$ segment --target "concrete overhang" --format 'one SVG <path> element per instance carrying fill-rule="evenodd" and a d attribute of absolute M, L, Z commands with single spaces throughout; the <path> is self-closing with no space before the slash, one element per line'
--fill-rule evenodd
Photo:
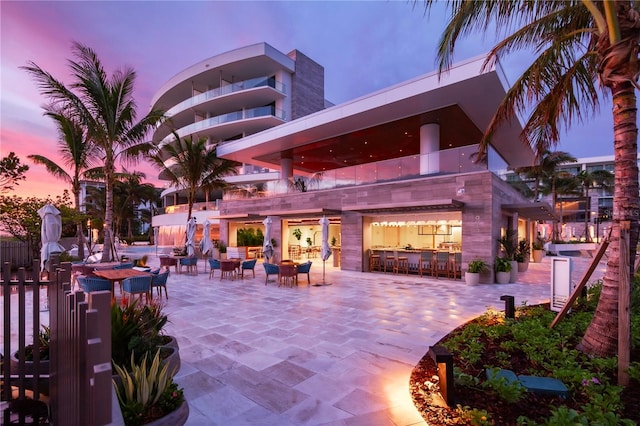
<path fill-rule="evenodd" d="M 464 205 L 463 202 L 453 199 L 433 199 L 428 201 L 420 200 L 422 201 L 396 202 L 393 203 L 393 207 L 389 207 L 389 203 L 372 204 L 362 205 L 349 205 L 341 207 L 343 211 L 355 211 L 363 213 L 378 213 L 385 212 L 390 213 L 395 211 L 404 212 L 424 212 L 461 210 Z"/>
<path fill-rule="evenodd" d="M 468 119 L 481 133 L 487 128 L 496 110 L 506 93 L 503 75 L 499 64 L 483 71 L 486 56 L 482 56 L 456 65 L 440 76 L 434 72 L 351 101 L 318 112 L 238 140 L 224 143 L 218 147 L 218 154 L 225 158 L 247 163 L 273 167 L 274 154 L 302 147 L 384 124 L 421 116 L 433 117 L 434 113 L 454 106 L 465 114 Z M 534 156 L 532 150 L 520 140 L 521 125 L 517 120 L 502 126 L 496 133 L 492 141 L 494 147 L 510 166 L 515 167 L 532 165 Z M 457 122 L 447 123 L 439 122 L 441 126 L 460 126 Z M 345 142 L 337 140 L 330 143 L 340 144 Z"/>
<path fill-rule="evenodd" d="M 519 217 L 531 220 L 541 221 L 546 220 L 560 220 L 554 213 L 553 210 L 549 204 L 545 202 L 536 202 L 534 203 L 528 203 L 508 204 L 502 205 L 502 209 L 508 212 L 517 213 Z"/>

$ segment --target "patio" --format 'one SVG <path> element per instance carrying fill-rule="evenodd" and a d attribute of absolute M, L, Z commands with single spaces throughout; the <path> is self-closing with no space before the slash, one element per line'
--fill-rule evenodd
<path fill-rule="evenodd" d="M 533 304 L 549 300 L 549 259 L 542 264 L 531 264 L 528 272 L 519 274 L 520 282 L 515 284 L 468 287 L 461 281 L 439 280 L 394 274 L 349 272 L 327 267 L 326 280 L 332 286 L 288 288 L 278 287 L 275 282 L 264 285 L 264 269 L 258 264 L 256 277 L 233 281 L 213 279 L 202 273 L 197 277 L 172 274 L 169 280 L 169 300 L 164 308 L 170 319 L 168 331 L 179 338 L 182 366 L 176 380 L 184 387 L 191 409 L 188 425 L 415 425 L 424 423 L 412 403 L 408 389 L 410 372 L 429 347 L 452 329 L 485 311 L 488 306 L 504 309 L 499 296 L 506 294 L 514 295 L 516 306 L 524 302 Z M 573 281 L 580 279 L 590 259 L 575 258 Z M 311 271 L 312 283 L 322 282 L 322 264 L 314 264 Z M 602 276 L 604 268 L 599 266 L 594 277 Z"/>
<path fill-rule="evenodd" d="M 182 364 L 176 379 L 184 389 L 190 406 L 188 425 L 414 425 L 425 424 L 412 403 L 408 388 L 411 371 L 430 346 L 455 327 L 482 313 L 490 306 L 503 310 L 504 305 L 499 296 L 506 294 L 515 296 L 515 304 L 534 304 L 549 300 L 550 261 L 547 257 L 542 264 L 530 264 L 527 273 L 519 273 L 519 283 L 502 285 L 491 284 L 468 287 L 464 282 L 387 273 L 362 273 L 342 271 L 327 265 L 326 282 L 333 285 L 316 287 L 302 284 L 297 288 L 277 287 L 275 280 L 265 286 L 264 268 L 258 263 L 255 277 L 233 280 L 209 279 L 201 261 L 198 276 L 171 273 L 168 283 L 169 299 L 164 301 L 169 320 L 166 331 L 178 339 Z M 572 281 L 578 281 L 588 266 L 590 258 L 574 258 Z M 322 263 L 314 262 L 311 271 L 311 283 L 322 283 Z M 592 280 L 603 276 L 604 262 L 599 265 Z M 160 264 L 157 257 L 148 252 L 150 265 Z"/>

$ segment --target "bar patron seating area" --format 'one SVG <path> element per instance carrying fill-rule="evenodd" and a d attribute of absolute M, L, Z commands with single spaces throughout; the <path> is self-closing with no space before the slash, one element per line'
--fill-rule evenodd
<path fill-rule="evenodd" d="M 375 271 L 405 274 L 413 274 L 452 279 L 461 279 L 462 243 L 462 238 L 460 213 L 452 212 L 438 215 L 429 214 L 410 216 L 389 216 L 373 217 L 370 223 L 369 271 Z"/>

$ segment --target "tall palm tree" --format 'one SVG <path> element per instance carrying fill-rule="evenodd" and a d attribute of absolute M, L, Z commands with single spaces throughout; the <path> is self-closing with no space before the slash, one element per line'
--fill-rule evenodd
<path fill-rule="evenodd" d="M 630 0 L 586 0 L 548 1 L 544 0 L 484 1 L 451 0 L 448 4 L 451 16 L 439 43 L 438 55 L 440 71 L 446 70 L 452 63 L 454 49 L 459 38 L 477 31 L 506 35 L 490 52 L 487 65 L 492 65 L 498 57 L 516 50 L 524 50 L 533 58 L 532 62 L 509 90 L 482 138 L 480 154 L 484 155 L 492 136 L 500 125 L 523 114 L 529 114 L 523 129 L 522 140 L 540 154 L 560 140 L 560 128 L 585 119 L 596 113 L 602 97 L 611 95 L 613 102 L 615 185 L 612 241 L 603 289 L 595 315 L 578 348 L 588 353 L 608 356 L 616 353 L 617 337 L 618 315 L 618 291 L 620 258 L 619 245 L 621 221 L 630 222 L 630 254 L 626 262 L 632 274 L 640 225 L 638 218 L 639 204 L 637 150 L 637 105 L 635 91 L 640 70 L 639 58 L 640 16 L 638 3 Z M 427 10 L 440 1 L 424 0 Z"/>
<path fill-rule="evenodd" d="M 515 169 L 515 173 L 522 174 L 528 179 L 534 179 L 534 186 L 533 190 L 534 194 L 534 200 L 538 200 L 542 181 L 546 178 L 553 177 L 556 173 L 561 165 L 575 162 L 578 160 L 567 152 L 561 151 L 555 151 L 545 150 L 536 156 L 536 164 L 532 166 L 520 167 Z"/>
<path fill-rule="evenodd" d="M 585 236 L 587 241 L 591 243 L 591 236 L 588 230 L 588 225 L 590 214 L 590 210 L 589 205 L 590 201 L 590 197 L 589 193 L 591 188 L 602 188 L 603 190 L 607 190 L 611 188 L 614 182 L 614 175 L 610 172 L 606 170 L 595 170 L 591 171 L 585 170 L 581 170 L 576 177 L 580 183 L 582 194 L 585 200 Z"/>
<path fill-rule="evenodd" d="M 44 165 L 49 173 L 71 185 L 71 191 L 73 195 L 75 208 L 79 214 L 81 213 L 80 198 L 80 181 L 86 171 L 92 166 L 93 152 L 93 145 L 86 143 L 86 134 L 84 129 L 77 120 L 66 111 L 46 106 L 45 115 L 53 119 L 57 127 L 59 135 L 58 143 L 59 151 L 63 164 L 59 165 L 54 161 L 44 156 L 35 154 L 28 156 L 34 163 Z M 78 255 L 83 260 L 85 243 L 82 220 L 82 215 L 77 223 Z"/>
<path fill-rule="evenodd" d="M 136 171 L 130 173 L 125 169 L 122 177 L 117 181 L 116 186 L 121 198 L 121 209 L 127 213 L 126 215 L 123 214 L 122 218 L 127 220 L 127 238 L 133 238 L 133 220 L 135 217 L 135 212 L 140 204 L 152 201 L 157 197 L 157 193 L 155 187 L 150 184 L 141 182 L 147 177 L 144 173 Z"/>
<path fill-rule="evenodd" d="M 238 163 L 217 157 L 215 147 L 209 148 L 206 137 L 195 140 L 190 136 L 181 139 L 177 133 L 173 131 L 174 141 L 158 149 L 150 158 L 152 162 L 169 181 L 176 187 L 186 191 L 188 207 L 188 219 L 191 218 L 193 206 L 195 202 L 197 190 L 202 190 L 206 192 L 227 187 L 227 183 L 223 180 L 224 176 L 237 174 Z"/>
<path fill-rule="evenodd" d="M 126 67 L 116 71 L 109 77 L 97 55 L 91 48 L 75 42 L 71 48 L 76 60 L 69 60 L 73 80 L 69 87 L 31 61 L 24 69 L 34 77 L 42 94 L 48 97 L 55 106 L 63 106 L 85 127 L 87 139 L 95 148 L 99 157 L 104 163 L 106 198 L 104 249 L 102 257 L 103 262 L 111 261 L 111 256 L 113 208 L 113 185 L 115 181 L 116 162 L 120 159 L 135 161 L 145 152 L 140 148 L 145 147 L 144 139 L 147 132 L 163 118 L 162 112 L 154 109 L 137 121 L 136 104 L 133 97 L 133 90 L 136 74 L 132 68 Z"/>

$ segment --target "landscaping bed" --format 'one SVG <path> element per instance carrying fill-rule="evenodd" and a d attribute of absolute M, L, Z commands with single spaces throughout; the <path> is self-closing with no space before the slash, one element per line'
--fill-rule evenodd
<path fill-rule="evenodd" d="M 412 372 L 410 386 L 414 403 L 428 424 L 438 425 L 601 424 L 624 424 L 635 425 L 640 423 L 640 351 L 637 344 L 640 340 L 639 327 L 633 327 L 632 367 L 630 371 L 631 384 L 624 389 L 617 387 L 617 366 L 615 358 L 590 358 L 575 349 L 591 319 L 599 291 L 599 285 L 589 291 L 589 298 L 580 300 L 570 315 L 551 330 L 547 327 L 555 316 L 555 312 L 549 312 L 548 306 L 518 307 L 515 319 L 505 319 L 503 313 L 490 310 L 482 316 L 454 330 L 437 344 L 446 347 L 452 353 L 455 372 L 455 404 L 448 408 L 439 394 L 438 372 L 430 356 L 426 354 Z M 486 380 L 486 368 L 511 369 L 515 374 L 558 378 L 569 388 L 569 398 L 537 395 L 526 391 L 517 384 L 510 384 L 501 379 Z M 639 325 L 638 303 L 634 303 L 632 325 Z M 634 302 L 639 301 L 636 290 Z"/>

